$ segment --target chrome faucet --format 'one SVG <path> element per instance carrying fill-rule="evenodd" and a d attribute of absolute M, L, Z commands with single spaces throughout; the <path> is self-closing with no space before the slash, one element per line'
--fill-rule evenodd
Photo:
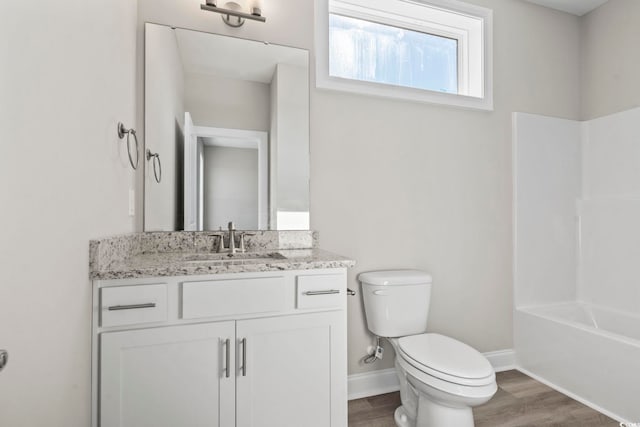
<path fill-rule="evenodd" d="M 232 221 L 228 223 L 229 239 L 229 253 L 234 254 L 236 253 L 235 240 L 235 227 Z"/>

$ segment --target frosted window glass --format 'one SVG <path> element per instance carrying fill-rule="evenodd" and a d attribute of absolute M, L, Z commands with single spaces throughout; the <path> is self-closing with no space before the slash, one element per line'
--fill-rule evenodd
<path fill-rule="evenodd" d="M 457 58 L 458 40 L 338 15 L 330 13 L 329 38 L 329 75 L 335 77 L 458 94 L 458 63 Z"/>

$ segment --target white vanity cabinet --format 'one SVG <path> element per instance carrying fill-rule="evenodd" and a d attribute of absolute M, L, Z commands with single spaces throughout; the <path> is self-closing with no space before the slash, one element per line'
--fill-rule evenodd
<path fill-rule="evenodd" d="M 95 427 L 347 427 L 346 344 L 346 271 L 342 268 L 332 269 L 227 274 L 222 275 L 94 281 L 94 399 L 93 422 Z"/>

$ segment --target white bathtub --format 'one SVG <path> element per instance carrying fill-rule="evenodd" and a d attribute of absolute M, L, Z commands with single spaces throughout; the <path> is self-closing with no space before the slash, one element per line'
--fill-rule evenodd
<path fill-rule="evenodd" d="M 620 421 L 631 422 L 640 422 L 640 316 L 582 303 L 564 303 L 535 307 L 517 308 L 514 315 L 515 339 L 515 348 L 518 365 L 522 370 L 612 417 Z"/>

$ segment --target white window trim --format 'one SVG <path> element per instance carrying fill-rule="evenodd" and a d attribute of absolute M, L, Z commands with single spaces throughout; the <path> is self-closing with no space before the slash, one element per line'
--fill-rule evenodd
<path fill-rule="evenodd" d="M 482 77 L 479 82 L 472 83 L 467 77 L 471 65 L 459 54 L 459 89 L 465 92 L 468 88 L 464 87 L 466 80 L 471 85 L 485 83 L 482 89 L 483 97 L 477 97 L 405 87 L 334 77 L 329 75 L 329 0 L 315 0 L 316 27 L 315 32 L 316 67 L 316 88 L 340 91 L 390 98 L 445 105 L 463 108 L 493 111 L 493 14 L 492 10 L 455 0 L 428 0 L 423 2 L 427 5 L 457 12 L 463 15 L 469 15 L 483 19 L 482 57 L 474 59 L 480 63 Z M 468 34 L 457 29 L 430 22 L 429 26 L 435 29 L 432 33 L 460 40 L 467 38 Z M 416 19 L 413 24 L 409 18 L 403 16 L 396 25 L 406 28 L 424 31 L 424 21 Z M 342 0 L 341 7 L 332 9 L 333 13 L 348 12 L 344 14 L 366 19 L 361 9 L 351 15 L 349 4 L 349 0 Z M 388 25 L 393 25 L 393 15 L 384 18 Z M 380 14 L 370 16 L 373 21 L 380 22 Z M 375 7 L 377 0 L 369 1 L 367 7 Z M 419 0 L 407 3 L 422 3 Z"/>

